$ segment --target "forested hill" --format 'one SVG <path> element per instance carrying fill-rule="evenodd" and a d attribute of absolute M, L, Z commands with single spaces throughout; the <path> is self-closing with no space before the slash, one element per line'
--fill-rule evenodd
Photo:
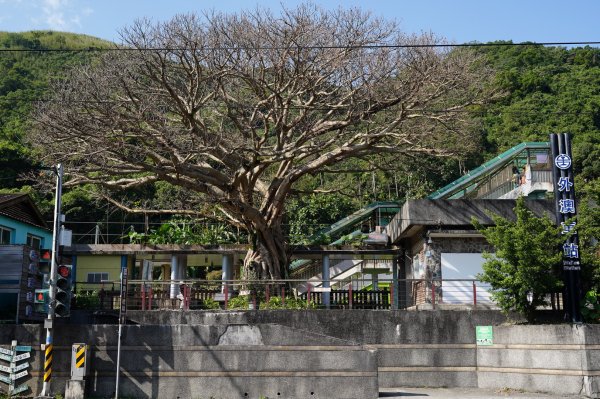
<path fill-rule="evenodd" d="M 495 84 L 505 92 L 507 96 L 484 109 L 484 132 L 489 151 L 493 153 L 504 150 L 524 141 L 548 141 L 548 133 L 567 132 L 573 134 L 575 167 L 577 173 L 588 182 L 600 178 L 600 49 L 591 47 L 568 49 L 557 47 L 521 46 L 493 46 L 481 47 L 476 50 L 484 53 L 493 67 L 498 71 Z"/>
<path fill-rule="evenodd" d="M 475 47 L 474 51 L 480 52 L 497 72 L 495 81 L 491 82 L 503 95 L 493 102 L 477 110 L 482 136 L 483 150 L 458 164 L 441 160 L 436 171 L 431 173 L 429 161 L 411 165 L 403 171 L 354 172 L 347 180 L 352 181 L 350 195 L 332 194 L 316 202 L 323 210 L 327 203 L 334 204 L 341 212 L 316 212 L 314 223 L 318 225 L 336 220 L 329 220 L 375 200 L 394 200 L 398 201 L 427 194 L 458 177 L 460 173 L 523 141 L 548 141 L 548 133 L 569 132 L 573 134 L 575 166 L 580 180 L 578 189 L 594 193 L 597 201 L 600 190 L 600 49 L 500 45 L 496 46 Z M 16 180 L 19 174 L 31 169 L 36 162 L 23 140 L 30 112 L 37 101 L 49 99 L 52 94 L 46 92 L 50 81 L 61 77 L 68 68 L 83 63 L 89 63 L 100 52 L 71 50 L 112 47 L 112 43 L 88 36 L 48 31 L 18 33 L 0 32 L 0 85 L 0 190 L 23 190 L 27 182 Z M 339 185 L 340 176 L 321 175 L 299 183 L 306 191 Z M 306 209 L 313 197 L 301 195 L 290 203 L 288 217 L 293 219 L 298 209 Z M 44 208 L 42 197 L 36 197 L 37 202 Z M 37 51 L 68 49 L 71 51 Z"/>
<path fill-rule="evenodd" d="M 46 91 L 50 80 L 60 78 L 66 69 L 74 65 L 88 62 L 98 53 L 86 51 L 79 52 L 67 51 L 55 51 L 63 49 L 77 49 L 106 48 L 114 44 L 90 36 L 50 31 L 34 31 L 19 33 L 0 32 L 0 189 L 19 189 L 24 183 L 16 180 L 19 174 L 30 169 L 37 161 L 31 157 L 29 149 L 23 144 L 25 126 L 32 107 L 36 102 L 51 97 Z"/>

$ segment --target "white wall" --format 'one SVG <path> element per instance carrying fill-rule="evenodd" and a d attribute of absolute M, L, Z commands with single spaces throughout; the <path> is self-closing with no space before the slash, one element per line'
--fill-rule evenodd
<path fill-rule="evenodd" d="M 477 279 L 477 275 L 483 271 L 482 266 L 485 261 L 481 253 L 441 253 L 442 280 L 455 279 L 464 279 L 468 280 Z M 470 281 L 443 281 L 442 286 L 443 303 L 454 304 L 473 304 L 473 283 Z M 488 285 L 476 281 L 477 303 L 490 303 L 489 294 L 487 289 Z"/>

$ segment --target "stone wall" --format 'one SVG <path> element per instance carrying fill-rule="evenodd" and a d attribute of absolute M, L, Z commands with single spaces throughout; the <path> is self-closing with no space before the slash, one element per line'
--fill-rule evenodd
<path fill-rule="evenodd" d="M 132 312 L 128 315 L 135 324 L 125 327 L 122 361 L 122 394 L 128 397 L 202 398 L 207 397 L 319 397 L 338 398 L 377 397 L 377 388 L 424 386 L 507 388 L 555 393 L 562 395 L 584 394 L 599 398 L 598 377 L 600 373 L 600 325 L 508 325 L 504 316 L 494 311 L 418 311 L 313 310 L 301 311 L 272 310 L 240 312 L 192 312 L 170 311 Z M 88 394 L 97 397 L 110 397 L 114 391 L 117 325 L 72 325 L 57 327 L 55 344 L 54 391 L 60 393 L 69 374 L 70 345 L 76 341 L 92 344 L 92 372 L 88 382 Z M 38 348 L 45 332 L 38 326 L 6 326 L 0 326 L 0 345 L 6 346 L 16 337 L 21 344 Z M 484 347 L 475 345 L 475 329 L 476 325 L 493 325 L 494 345 Z M 32 384 L 41 379 L 41 353 L 36 350 L 32 360 Z M 42 387 L 37 383 L 35 393 Z"/>

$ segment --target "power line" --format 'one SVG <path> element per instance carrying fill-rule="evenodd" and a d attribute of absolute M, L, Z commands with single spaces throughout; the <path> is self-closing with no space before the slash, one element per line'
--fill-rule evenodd
<path fill-rule="evenodd" d="M 600 41 L 582 41 L 560 42 L 523 42 L 519 43 L 505 42 L 477 43 L 459 43 L 437 44 L 381 44 L 359 45 L 337 45 L 303 46 L 278 46 L 236 47 L 232 46 L 212 47 L 203 47 L 198 50 L 213 51 L 253 50 L 251 51 L 267 50 L 312 49 L 321 49 L 325 50 L 330 49 L 391 49 L 414 48 L 447 48 L 470 47 L 500 47 L 523 46 L 593 46 L 600 45 Z M 31 52 L 35 53 L 56 52 L 111 52 L 124 51 L 128 52 L 145 51 L 188 51 L 192 50 L 188 48 L 172 47 L 150 47 L 146 48 L 126 47 L 114 47 L 108 48 L 97 47 L 77 48 L 62 48 L 54 49 L 46 48 L 30 49 L 24 48 L 14 49 L 6 48 L 0 49 L 0 52 Z"/>
<path fill-rule="evenodd" d="M 542 111 L 538 109 L 534 110 L 491 110 L 487 109 L 483 110 L 455 109 L 425 109 L 412 109 L 411 111 L 437 114 L 441 113 L 472 114 L 488 114 L 492 115 L 511 114 L 511 115 L 518 114 L 529 115 L 533 114 L 540 115 L 583 115 L 587 114 L 592 115 L 597 115 L 596 111 Z M 50 99 L 39 98 L 37 99 L 15 98 L 16 97 L 4 98 L 0 98 L 0 103 L 4 102 L 41 103 L 53 103 L 70 105 L 75 104 L 128 104 L 132 102 L 125 100 L 120 101 L 112 100 L 72 100 Z M 338 110 L 347 112 L 349 109 L 343 108 L 300 106 L 291 106 L 276 108 L 281 111 L 288 110 L 294 110 L 325 111 L 325 112 Z M 202 109 L 225 109 L 226 105 L 211 104 L 201 106 Z M 241 105 L 236 105 L 241 110 L 254 110 L 255 108 L 250 105 L 245 106 Z M 21 115 L 26 116 L 26 114 L 21 113 Z"/>

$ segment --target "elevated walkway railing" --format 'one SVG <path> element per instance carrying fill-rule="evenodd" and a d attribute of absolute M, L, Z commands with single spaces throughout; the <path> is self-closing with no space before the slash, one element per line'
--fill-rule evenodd
<path fill-rule="evenodd" d="M 549 142 L 524 142 L 506 151 L 467 173 L 463 176 L 434 192 L 427 197 L 429 199 L 451 199 L 462 193 L 466 194 L 478 188 L 477 183 L 487 178 L 491 178 L 497 173 L 503 170 L 506 166 L 514 160 L 526 154 L 527 157 L 535 152 L 548 151 L 550 147 Z M 494 187 L 490 187 L 486 189 L 491 192 Z"/>

